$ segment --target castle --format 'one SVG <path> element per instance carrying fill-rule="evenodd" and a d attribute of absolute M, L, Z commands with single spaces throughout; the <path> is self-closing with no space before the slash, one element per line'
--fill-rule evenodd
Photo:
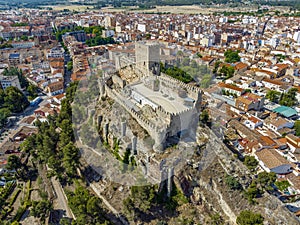
<path fill-rule="evenodd" d="M 124 68 L 118 73 L 104 77 L 99 81 L 100 98 L 108 96 L 123 107 L 151 137 L 154 140 L 153 151 L 163 154 L 168 138 L 179 139 L 190 136 L 194 136 L 193 129 L 197 125 L 200 111 L 199 110 L 201 99 L 201 91 L 199 88 L 186 84 L 160 72 L 160 45 L 155 42 L 137 42 L 135 46 L 135 65 L 131 65 Z"/>

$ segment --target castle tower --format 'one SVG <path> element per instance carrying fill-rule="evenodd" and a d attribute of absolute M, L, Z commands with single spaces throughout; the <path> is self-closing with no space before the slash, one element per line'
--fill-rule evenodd
<path fill-rule="evenodd" d="M 142 42 L 136 42 L 135 46 L 135 50 L 136 64 L 137 68 L 145 70 L 148 74 L 146 75 L 151 75 L 150 71 L 154 74 L 159 75 L 160 55 L 160 47 L 158 43 L 156 42 L 144 42 L 140 41 Z"/>

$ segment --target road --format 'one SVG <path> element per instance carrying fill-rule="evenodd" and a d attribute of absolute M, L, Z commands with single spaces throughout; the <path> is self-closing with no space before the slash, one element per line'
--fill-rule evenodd
<path fill-rule="evenodd" d="M 73 214 L 70 209 L 68 205 L 66 197 L 60 184 L 53 176 L 51 179 L 51 180 L 53 187 L 57 197 L 58 198 L 54 199 L 53 204 L 54 210 L 61 212 L 64 212 L 59 216 L 75 219 Z"/>

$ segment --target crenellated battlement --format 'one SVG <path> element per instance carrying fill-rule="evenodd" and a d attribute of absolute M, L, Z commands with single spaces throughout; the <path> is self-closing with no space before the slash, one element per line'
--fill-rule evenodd
<path fill-rule="evenodd" d="M 166 129 L 167 129 L 167 125 L 161 124 L 155 124 L 147 119 L 142 115 L 135 111 L 127 102 L 129 100 L 125 99 L 124 98 L 124 97 L 115 90 L 112 89 L 106 85 L 105 86 L 106 92 L 109 97 L 113 99 L 117 102 L 129 112 L 133 118 L 137 120 L 139 124 L 147 130 L 150 134 L 154 131 L 162 131 Z"/>
<path fill-rule="evenodd" d="M 159 66 L 159 45 L 136 44 L 136 64 L 127 66 L 120 69 L 120 71 L 106 80 L 99 83 L 100 93 L 100 97 L 107 95 L 121 105 L 137 122 L 140 126 L 144 128 L 155 142 L 153 149 L 158 152 L 163 151 L 166 145 L 166 141 L 168 137 L 178 137 L 183 133 L 188 133 L 193 124 L 192 124 L 199 115 L 198 105 L 201 100 L 201 89 L 197 87 L 187 84 L 163 73 L 160 73 Z"/>
<path fill-rule="evenodd" d="M 157 77 L 158 79 L 167 83 L 168 84 L 172 85 L 172 87 L 177 87 L 179 86 L 186 89 L 187 91 L 194 92 L 194 94 L 198 94 L 196 93 L 201 92 L 201 89 L 197 87 L 187 84 L 172 77 L 163 73 L 161 73 L 160 76 Z"/>

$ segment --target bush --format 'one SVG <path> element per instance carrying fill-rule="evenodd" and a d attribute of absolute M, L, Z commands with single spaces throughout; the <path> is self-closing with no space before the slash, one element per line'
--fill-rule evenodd
<path fill-rule="evenodd" d="M 26 207 L 22 206 L 21 205 L 18 209 L 16 214 L 14 218 L 14 221 L 19 221 L 24 213 L 25 213 L 26 209 Z"/>
<path fill-rule="evenodd" d="M 13 195 L 10 200 L 9 202 L 9 206 L 12 206 L 14 203 L 16 199 L 21 191 L 19 188 Z"/>
<path fill-rule="evenodd" d="M 228 175 L 225 180 L 225 183 L 229 186 L 231 190 L 241 190 L 242 188 L 242 187 L 238 180 L 235 178 L 229 175 Z"/>
<path fill-rule="evenodd" d="M 254 213 L 248 210 L 245 210 L 240 213 L 236 220 L 236 223 L 239 225 L 263 225 L 264 218 L 258 213 Z"/>
<path fill-rule="evenodd" d="M 290 183 L 286 180 L 282 180 L 284 181 L 276 181 L 275 184 L 277 188 L 281 191 L 283 191 L 287 189 L 290 185 Z"/>
<path fill-rule="evenodd" d="M 250 171 L 254 171 L 258 165 L 258 161 L 256 160 L 254 156 L 247 156 L 249 155 L 245 156 L 244 161 L 244 166 L 245 164 Z"/>

